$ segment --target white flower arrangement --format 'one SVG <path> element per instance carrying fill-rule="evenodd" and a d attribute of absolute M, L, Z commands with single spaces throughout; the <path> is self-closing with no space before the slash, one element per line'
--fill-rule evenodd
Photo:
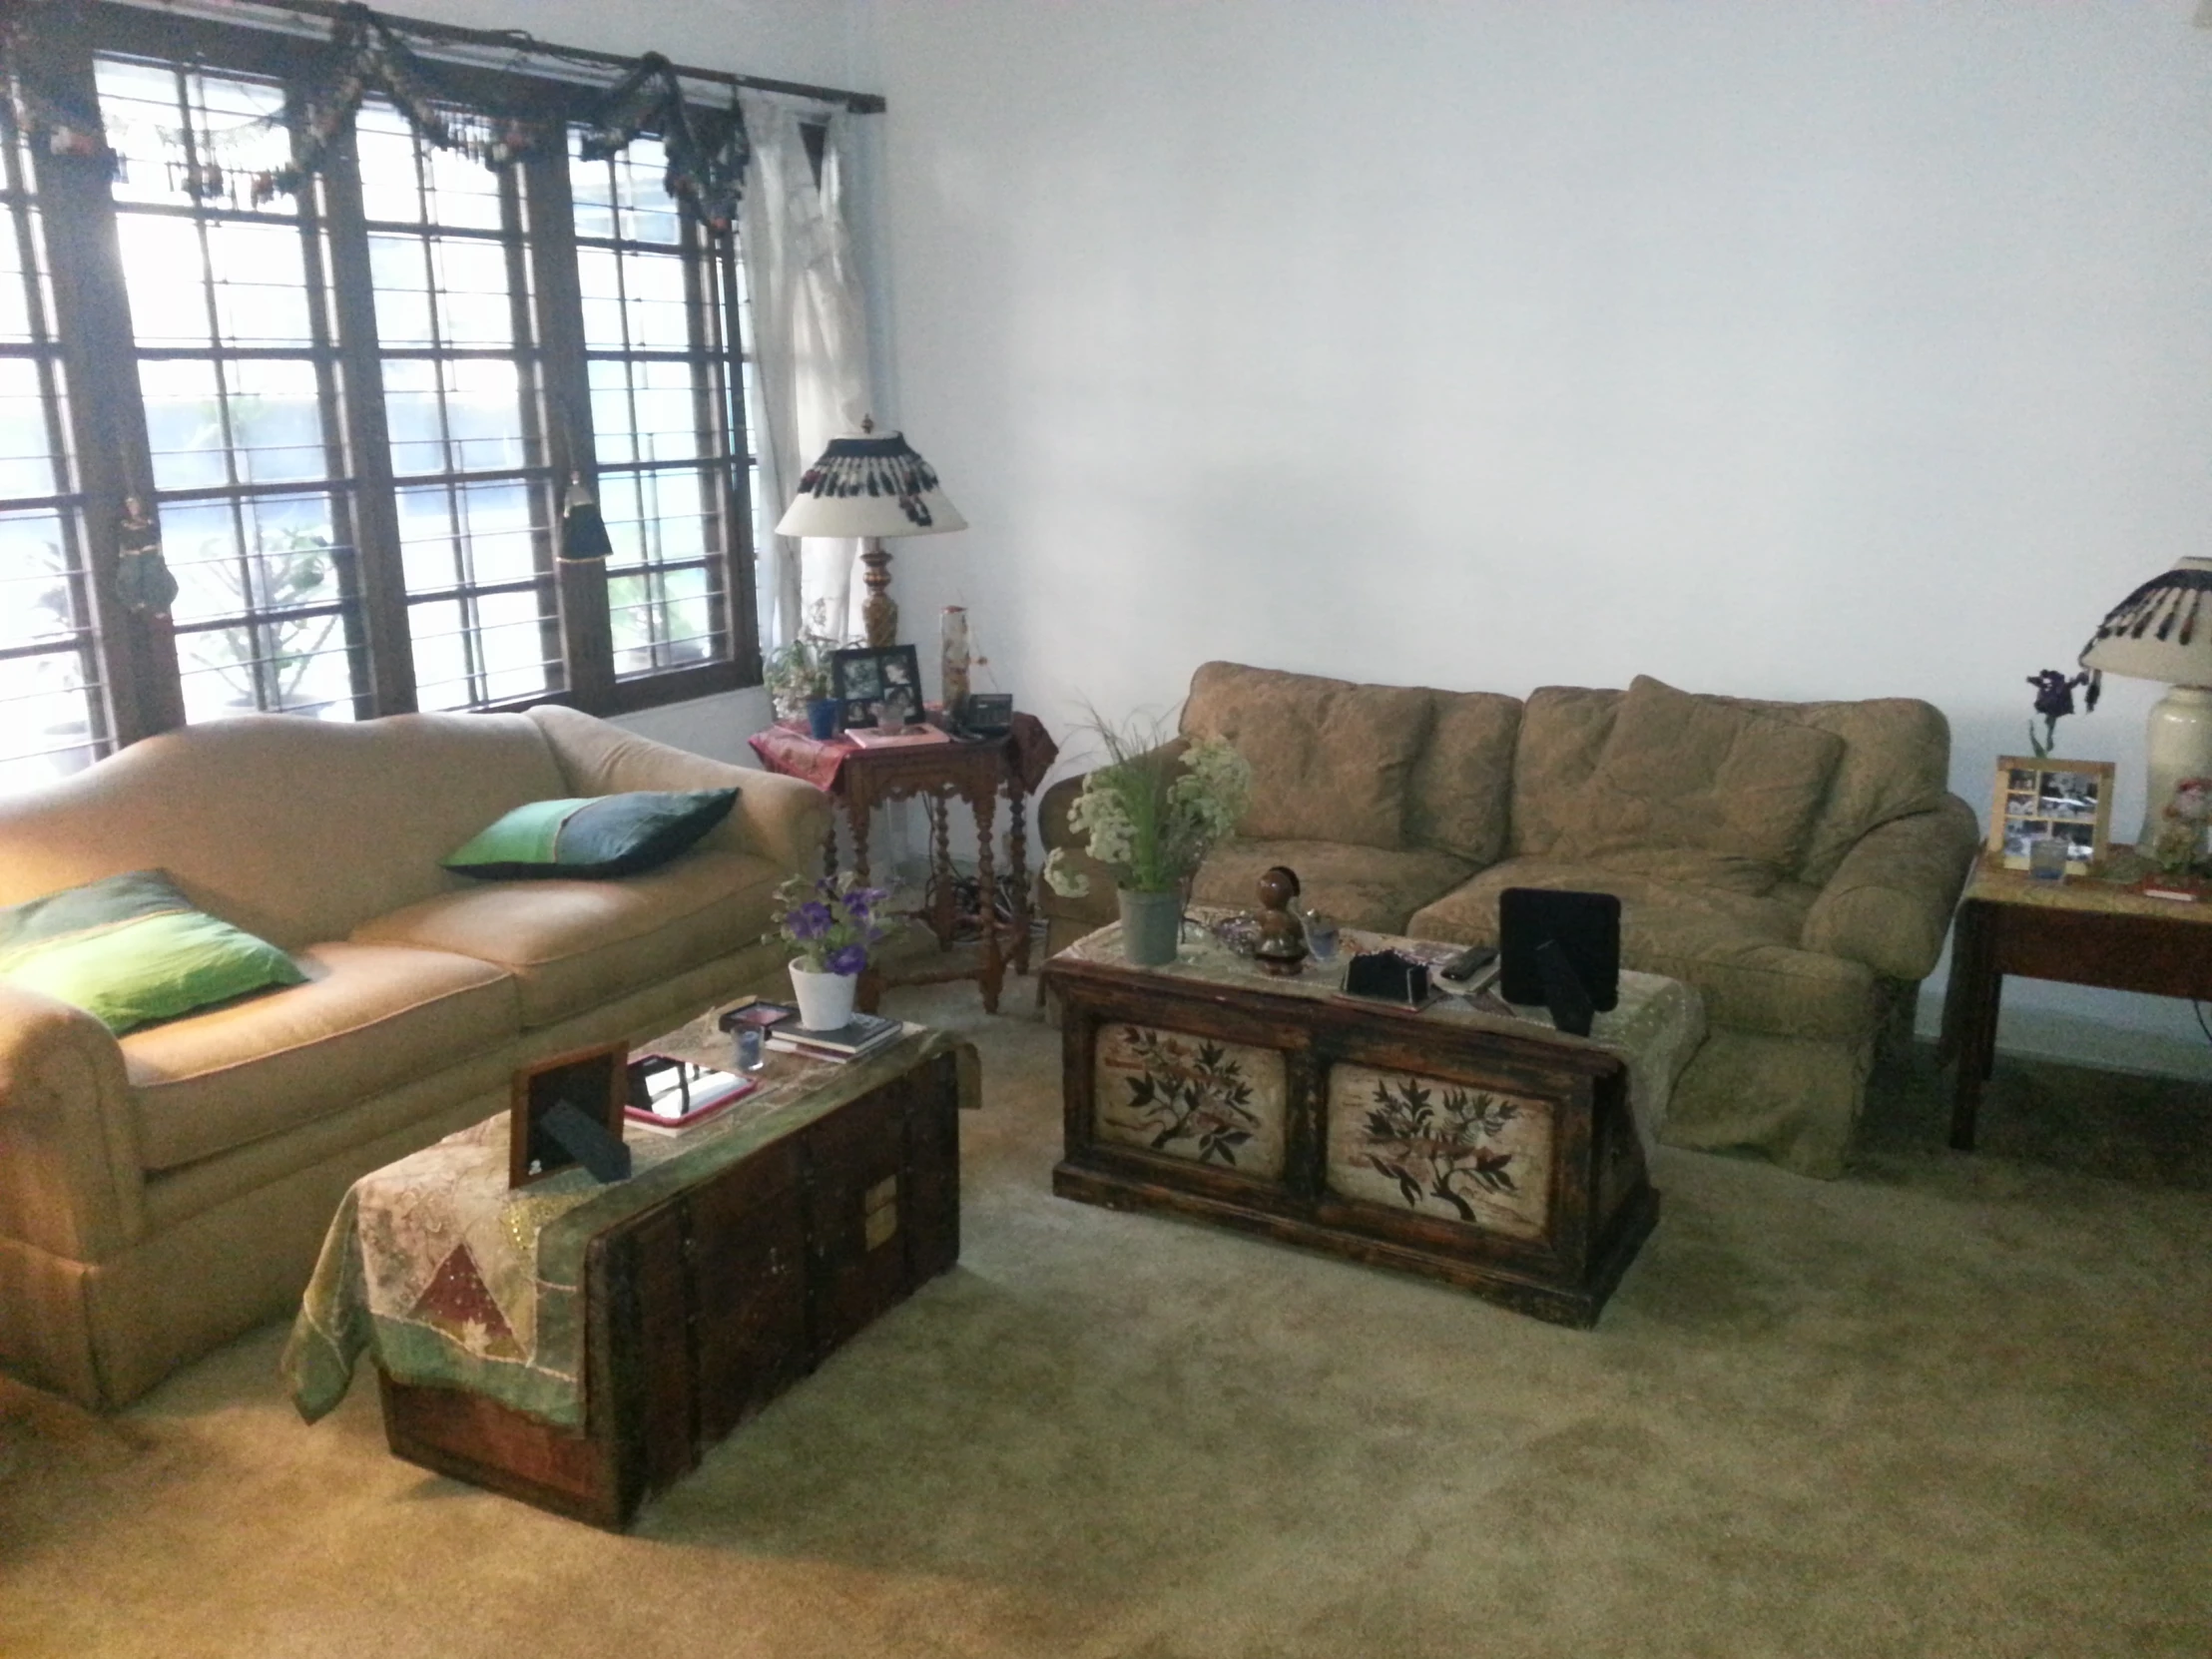
<path fill-rule="evenodd" d="M 1217 737 L 1194 740 L 1178 756 L 1164 744 L 1165 733 L 1153 726 L 1113 727 L 1093 724 L 1109 756 L 1108 764 L 1089 773 L 1070 811 L 1069 827 L 1085 836 L 1088 855 L 1111 869 L 1119 886 L 1140 891 L 1173 891 L 1189 879 L 1214 845 L 1229 835 L 1249 804 L 1253 771 L 1230 743 Z M 1042 877 L 1060 895 L 1074 897 L 1089 892 L 1089 876 L 1066 863 L 1065 848 L 1055 848 L 1046 860 Z"/>

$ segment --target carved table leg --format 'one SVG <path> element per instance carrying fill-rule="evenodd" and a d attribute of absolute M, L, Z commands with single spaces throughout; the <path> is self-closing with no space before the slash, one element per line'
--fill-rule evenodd
<path fill-rule="evenodd" d="M 1024 792 L 1019 777 L 1010 773 L 1008 791 L 1010 822 L 1008 840 L 1009 861 L 1014 890 L 1011 909 L 1013 929 L 1013 958 L 1016 973 L 1029 973 L 1031 947 L 1030 894 L 1026 858 L 1026 832 Z"/>
<path fill-rule="evenodd" d="M 926 799 L 932 839 L 930 855 L 930 924 L 936 935 L 941 951 L 948 950 L 954 942 L 957 927 L 956 874 L 951 857 L 949 841 L 950 799 L 942 793 L 931 793 Z"/>
<path fill-rule="evenodd" d="M 838 844 L 836 815 L 832 810 L 824 840 L 823 856 L 824 874 L 833 880 L 838 872 Z"/>
<path fill-rule="evenodd" d="M 848 805 L 847 812 L 854 844 L 854 869 L 862 885 L 872 885 L 869 850 L 869 813 L 864 806 Z"/>
<path fill-rule="evenodd" d="M 980 982 L 985 1012 L 996 1014 L 1004 975 L 1004 962 L 996 913 L 996 870 L 992 843 L 997 792 L 995 780 L 970 796 L 977 827 L 979 903 L 984 959 Z"/>

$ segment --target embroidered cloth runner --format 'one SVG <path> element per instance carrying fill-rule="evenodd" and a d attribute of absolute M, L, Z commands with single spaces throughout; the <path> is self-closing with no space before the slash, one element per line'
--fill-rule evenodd
<path fill-rule="evenodd" d="M 562 1427 L 583 1428 L 584 1265 L 590 1239 L 941 1053 L 959 1054 L 961 1105 L 977 1101 L 978 1067 L 973 1047 L 945 1034 L 911 1026 L 903 1039 L 863 1060 L 835 1066 L 776 1053 L 754 1094 L 680 1136 L 631 1138 L 632 1176 L 603 1186 L 578 1166 L 512 1192 L 508 1189 L 509 1121 L 504 1112 L 359 1179 L 344 1197 L 334 1218 L 282 1358 L 283 1375 L 301 1416 L 313 1422 L 340 1402 L 364 1351 L 395 1381 L 465 1388 Z M 729 1042 L 708 1013 L 680 1031 L 642 1046 L 717 1066 L 728 1064 Z"/>
<path fill-rule="evenodd" d="M 845 760 L 862 747 L 848 738 L 815 741 L 808 733 L 774 725 L 747 740 L 766 769 L 806 781 L 832 794 Z M 1036 716 L 1016 711 L 1006 739 L 1010 763 L 1021 782 L 1024 794 L 1033 794 L 1058 755 L 1058 748 Z"/>

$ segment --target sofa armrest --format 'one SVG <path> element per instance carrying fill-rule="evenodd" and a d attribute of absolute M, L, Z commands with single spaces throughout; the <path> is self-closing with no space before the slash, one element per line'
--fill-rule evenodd
<path fill-rule="evenodd" d="M 144 1231 L 143 1180 L 129 1083 L 118 1042 L 102 1023 L 73 1005 L 0 981 L 0 1234 L 59 1257 L 91 1263 L 117 1256 Z"/>
<path fill-rule="evenodd" d="M 1941 807 L 1882 824 L 1854 844 L 1809 911 L 1801 935 L 1802 948 L 1859 961 L 1892 978 L 1917 982 L 1933 969 L 1982 837 L 1973 811 L 1959 798 L 1947 795 Z"/>
<path fill-rule="evenodd" d="M 580 795 L 737 788 L 741 794 L 732 815 L 699 844 L 759 854 L 796 873 L 818 871 L 830 821 L 830 797 L 808 783 L 761 770 L 721 762 L 645 738 L 565 706 L 543 704 L 526 712 L 541 727 L 570 787 Z"/>

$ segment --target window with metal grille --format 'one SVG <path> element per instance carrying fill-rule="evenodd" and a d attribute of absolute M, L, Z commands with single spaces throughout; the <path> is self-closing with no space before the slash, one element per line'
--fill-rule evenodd
<path fill-rule="evenodd" d="M 80 519 L 82 499 L 75 490 L 61 368 L 44 254 L 43 227 L 29 161 L 6 100 L 0 100 L 0 209 L 6 221 L 0 228 L 0 791 L 16 789 L 78 771 L 112 747 Z"/>
<path fill-rule="evenodd" d="M 69 771 L 151 730 L 251 710 L 345 720 L 412 710 L 488 709 L 553 699 L 608 714 L 759 683 L 752 550 L 756 506 L 746 429 L 742 283 L 735 240 L 662 188 L 665 157 L 649 135 L 613 158 L 584 162 L 574 135 L 595 89 L 500 68 L 453 71 L 502 107 L 524 108 L 557 141 L 496 170 L 418 139 L 396 110 L 372 101 L 297 195 L 272 190 L 320 67 L 316 40 L 98 1 L 77 8 L 87 27 L 42 42 L 45 75 L 99 111 L 118 163 L 20 142 L 0 113 L 0 791 Z M 179 593 L 166 613 L 122 606 L 114 581 L 130 497 L 152 510 Z M 595 488 L 615 551 L 604 563 L 562 560 L 562 507 L 573 476 Z"/>
<path fill-rule="evenodd" d="M 462 156 L 422 145 L 390 108 L 371 104 L 360 113 L 356 143 L 417 702 L 424 709 L 455 709 L 509 702 L 563 689 L 565 669 L 554 584 L 551 476 L 539 420 L 538 345 L 524 250 L 522 180 L 518 169 L 496 174 Z"/>
<path fill-rule="evenodd" d="M 181 589 L 171 611 L 184 713 L 193 721 L 258 710 L 350 719 L 368 703 L 346 460 L 335 418 L 334 352 L 327 310 L 322 238 L 308 202 L 280 195 L 254 209 L 230 204 L 228 176 L 283 164 L 286 135 L 267 120 L 284 109 L 281 85 L 194 68 L 102 58 L 95 65 L 104 122 L 127 155 L 176 154 L 175 163 L 130 165 L 112 189 L 163 550 Z"/>
<path fill-rule="evenodd" d="M 607 567 L 616 674 L 628 678 L 711 660 L 727 652 L 726 577 L 733 513 L 751 510 L 739 487 L 744 458 L 732 452 L 732 436 L 743 428 L 734 405 L 727 318 L 742 318 L 738 267 L 726 238 L 715 238 L 667 194 L 662 181 L 667 161 L 659 143 L 642 140 L 607 161 L 581 159 L 582 131 L 572 131 L 570 168 L 583 330 L 601 504 L 614 548 Z"/>

